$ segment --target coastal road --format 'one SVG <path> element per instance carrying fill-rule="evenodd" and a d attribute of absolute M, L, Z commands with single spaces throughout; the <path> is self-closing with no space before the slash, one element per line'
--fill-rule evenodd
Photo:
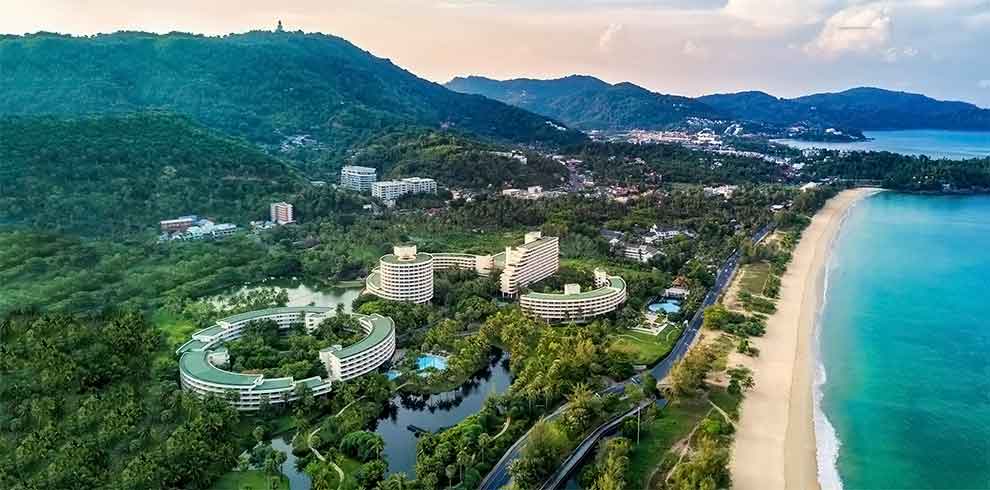
<path fill-rule="evenodd" d="M 694 341 L 702 325 L 704 309 L 714 304 L 727 287 L 739 264 L 740 253 L 737 249 L 726 259 L 716 273 L 715 283 L 706 295 L 700 307 L 690 321 L 687 328 L 669 354 L 649 371 L 658 380 L 664 379 L 675 362 L 682 358 Z M 511 462 L 518 458 L 529 432 L 527 432 L 508 450 L 480 484 L 479 490 L 497 490 L 509 484 L 511 478 L 508 472 L 508 468 Z M 564 462 L 556 475 L 558 476 L 563 472 L 565 476 L 560 483 L 566 482 L 566 476 L 577 467 L 597 441 L 597 437 L 593 439 L 586 439 Z M 622 393 L 627 383 L 638 383 L 640 379 L 636 376 L 631 379 L 611 386 L 602 391 L 606 393 Z M 761 242 L 773 229 L 772 225 L 767 225 L 755 233 L 752 239 L 755 243 Z M 560 415 L 566 407 L 566 403 L 545 419 L 551 420 Z M 584 447 L 585 443 L 590 443 L 590 447 L 584 451 L 578 451 Z M 606 432 L 599 432 L 600 426 L 593 434 L 600 436 Z"/>

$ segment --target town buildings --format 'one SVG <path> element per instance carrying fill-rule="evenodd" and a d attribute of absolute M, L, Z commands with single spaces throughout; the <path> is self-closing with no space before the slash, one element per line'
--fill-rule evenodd
<path fill-rule="evenodd" d="M 377 180 L 377 171 L 375 168 L 359 166 L 353 166 L 349 165 L 342 168 L 340 178 L 340 187 L 353 190 L 359 192 L 367 192 L 371 190 L 373 185 Z"/>
<path fill-rule="evenodd" d="M 160 231 L 163 233 L 168 233 L 170 234 L 178 232 L 183 232 L 195 225 L 199 218 L 194 215 L 190 215 L 186 216 L 182 216 L 174 219 L 160 220 Z"/>
<path fill-rule="evenodd" d="M 211 239 L 220 239 L 233 235 L 238 229 L 236 225 L 229 223 L 217 224 L 210 220 L 191 215 L 173 219 L 160 221 L 160 226 L 162 233 L 159 237 L 159 242 L 163 242 L 176 240 L 181 241 Z"/>
<path fill-rule="evenodd" d="M 372 196 L 387 202 L 392 201 L 406 194 L 429 193 L 437 193 L 437 185 L 435 179 L 416 177 L 411 177 L 398 180 L 376 182 L 371 185 L 371 190 Z"/>
<path fill-rule="evenodd" d="M 294 221 L 294 214 L 293 207 L 291 204 L 284 202 L 278 202 L 270 204 L 270 221 L 278 225 L 283 225 L 295 222 Z"/>

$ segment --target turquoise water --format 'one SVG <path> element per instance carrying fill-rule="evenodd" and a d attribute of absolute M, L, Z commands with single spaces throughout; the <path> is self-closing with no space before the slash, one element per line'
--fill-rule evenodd
<path fill-rule="evenodd" d="M 419 370 L 424 370 L 429 368 L 433 368 L 442 371 L 447 369 L 447 362 L 446 358 L 440 356 L 429 354 L 423 354 L 417 360 L 417 366 Z"/>
<path fill-rule="evenodd" d="M 648 306 L 649 311 L 656 313 L 663 312 L 669 314 L 679 313 L 681 309 L 680 301 L 673 299 L 668 299 L 662 301 L 653 303 Z"/>
<path fill-rule="evenodd" d="M 882 193 L 855 206 L 843 227 L 830 260 L 827 293 L 819 331 L 819 348 L 825 376 L 819 375 L 820 406 L 835 434 L 819 414 L 816 423 L 820 463 L 830 462 L 837 447 L 837 471 L 823 464 L 822 488 L 869 489 L 990 489 L 990 263 L 990 196 L 942 197 Z"/>
<path fill-rule="evenodd" d="M 887 151 L 909 155 L 925 155 L 936 158 L 960 159 L 990 157 L 990 132 L 945 131 L 941 130 L 903 130 L 901 131 L 870 131 L 863 134 L 872 140 L 862 142 L 846 143 L 828 143 L 791 140 L 777 140 L 778 142 L 799 148 L 822 148 L 855 151 Z"/>

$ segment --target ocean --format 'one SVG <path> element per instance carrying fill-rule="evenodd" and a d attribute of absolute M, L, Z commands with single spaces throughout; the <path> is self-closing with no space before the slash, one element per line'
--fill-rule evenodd
<path fill-rule="evenodd" d="M 990 157 L 990 132 L 953 131 L 939 130 L 900 130 L 898 131 L 876 131 L 864 132 L 870 141 L 847 143 L 828 143 L 793 140 L 774 140 L 778 142 L 801 149 L 810 148 L 824 148 L 838 150 L 861 151 L 887 151 L 909 155 L 926 155 L 933 158 L 961 159 Z"/>
<path fill-rule="evenodd" d="M 929 196 L 883 193 L 864 200 L 852 208 L 835 242 L 828 266 L 826 296 L 817 331 L 819 370 L 816 388 L 816 436 L 819 448 L 820 479 L 823 489 L 990 489 L 990 196 Z"/>

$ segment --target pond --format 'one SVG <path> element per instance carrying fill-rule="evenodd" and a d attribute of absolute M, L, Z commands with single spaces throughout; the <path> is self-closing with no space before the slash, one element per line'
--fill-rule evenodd
<path fill-rule="evenodd" d="M 465 418 L 478 412 L 488 397 L 505 391 L 511 383 L 511 376 L 508 366 L 508 355 L 502 352 L 493 357 L 488 367 L 467 381 L 456 390 L 429 396 L 407 395 L 397 395 L 390 401 L 390 405 L 383 416 L 377 423 L 376 432 L 381 435 L 385 442 L 385 454 L 389 467 L 389 473 L 403 472 L 411 478 L 415 478 L 416 447 L 418 439 L 416 435 L 410 428 L 434 432 L 455 425 Z"/>
<path fill-rule="evenodd" d="M 311 477 L 304 472 L 296 468 L 296 462 L 298 458 L 293 454 L 291 440 L 286 438 L 291 436 L 287 435 L 283 435 L 272 439 L 271 444 L 272 448 L 278 451 L 285 453 L 287 457 L 286 461 L 282 464 L 281 469 L 282 473 L 288 477 L 290 485 L 290 490 L 310 490 L 312 485 Z"/>
<path fill-rule="evenodd" d="M 288 302 L 286 306 L 309 306 L 309 305 L 334 307 L 339 304 L 343 304 L 345 312 L 350 313 L 352 303 L 360 294 L 364 288 L 363 285 L 345 285 L 341 286 L 319 287 L 305 284 L 299 281 L 281 280 L 273 280 L 260 284 L 245 286 L 238 290 L 237 293 L 249 292 L 264 287 L 273 287 L 285 289 L 288 295 Z"/>

